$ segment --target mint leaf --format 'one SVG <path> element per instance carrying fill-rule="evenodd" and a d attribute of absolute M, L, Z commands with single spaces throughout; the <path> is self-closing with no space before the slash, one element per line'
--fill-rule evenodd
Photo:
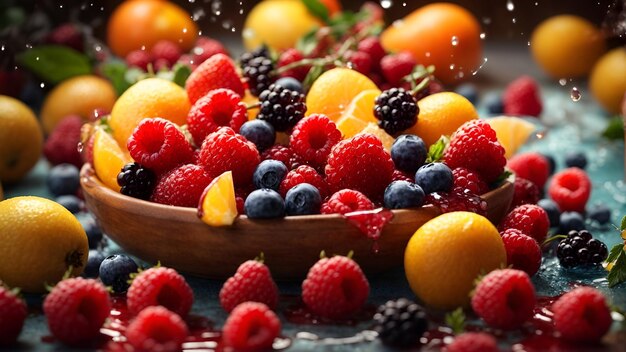
<path fill-rule="evenodd" d="M 626 253 L 622 250 L 617 254 L 617 258 L 607 277 L 609 285 L 609 287 L 613 287 L 625 281 L 626 281 Z"/>
<path fill-rule="evenodd" d="M 623 250 L 624 245 L 622 244 L 615 244 L 617 245 L 613 246 L 606 260 L 607 263 L 610 263 L 616 260 L 620 254 Z"/>
<path fill-rule="evenodd" d="M 445 150 L 449 142 L 449 138 L 445 136 L 441 136 L 437 142 L 430 146 L 428 153 L 428 156 L 426 161 L 427 163 L 440 161 L 442 158 Z"/>
<path fill-rule="evenodd" d="M 119 96 L 131 85 L 125 78 L 127 70 L 127 67 L 125 63 L 121 61 L 116 60 L 114 61 L 110 61 L 106 63 L 101 66 L 101 71 L 104 76 L 111 82 L 118 96 Z"/>
<path fill-rule="evenodd" d="M 625 215 L 622 219 L 620 229 L 622 231 L 626 230 L 626 217 Z"/>
<path fill-rule="evenodd" d="M 615 117 L 611 118 L 606 128 L 602 134 L 606 139 L 613 140 L 624 139 L 624 120 L 620 115 Z"/>
<path fill-rule="evenodd" d="M 320 19 L 327 24 L 329 20 L 329 15 L 328 10 L 324 4 L 318 0 L 301 0 L 311 14 Z"/>
<path fill-rule="evenodd" d="M 507 179 L 513 174 L 511 171 L 507 170 L 505 170 L 494 182 L 496 185 L 501 183 Z"/>
<path fill-rule="evenodd" d="M 445 315 L 445 323 L 452 329 L 455 334 L 459 334 L 463 332 L 465 328 L 465 323 L 466 317 L 461 306 L 455 310 Z"/>
<path fill-rule="evenodd" d="M 18 55 L 17 58 L 18 62 L 43 80 L 49 83 L 55 84 L 72 77 L 91 73 L 91 66 L 87 56 L 72 49 L 63 46 L 53 45 L 46 45 L 30 49 Z"/>

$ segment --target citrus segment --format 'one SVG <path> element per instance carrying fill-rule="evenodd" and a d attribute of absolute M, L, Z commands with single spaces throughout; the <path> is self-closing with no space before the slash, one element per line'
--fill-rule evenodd
<path fill-rule="evenodd" d="M 130 156 L 122 150 L 114 138 L 102 129 L 97 129 L 94 136 L 93 149 L 94 168 L 97 176 L 106 186 L 118 192 L 120 191 L 120 187 L 117 182 L 117 176 L 124 165 L 132 160 Z"/>
<path fill-rule="evenodd" d="M 368 133 L 373 135 L 377 137 L 381 141 L 384 148 L 387 152 L 390 152 L 392 146 L 395 140 L 392 136 L 388 134 L 375 123 L 369 123 L 358 133 Z"/>
<path fill-rule="evenodd" d="M 500 143 L 505 149 L 505 156 L 507 159 L 513 156 L 521 146 L 525 143 L 535 130 L 535 125 L 521 118 L 505 116 L 493 117 L 495 118 L 486 119 L 486 122 L 495 130 L 497 138 Z"/>
<path fill-rule="evenodd" d="M 354 97 L 341 116 L 352 116 L 356 118 L 360 119 L 365 122 L 370 122 L 377 123 L 378 121 L 374 114 L 375 99 L 382 93 L 379 89 L 372 89 L 363 91 Z"/>
<path fill-rule="evenodd" d="M 353 116 L 344 114 L 344 116 L 340 118 L 337 122 L 337 128 L 342 134 L 342 139 L 350 138 L 362 131 L 366 127 L 368 123 L 360 119 Z"/>
<path fill-rule="evenodd" d="M 211 226 L 221 226 L 232 225 L 238 214 L 237 210 L 234 186 L 233 179 L 231 171 L 227 171 L 216 178 L 210 183 L 204 191 L 200 199 L 198 210 L 198 215 L 202 221 Z"/>

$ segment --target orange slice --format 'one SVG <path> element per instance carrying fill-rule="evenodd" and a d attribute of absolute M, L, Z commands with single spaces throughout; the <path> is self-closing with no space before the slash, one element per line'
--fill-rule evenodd
<path fill-rule="evenodd" d="M 378 121 L 374 114 L 375 99 L 382 93 L 379 89 L 370 89 L 363 91 L 356 96 L 354 98 L 346 108 L 341 117 L 350 116 L 360 119 L 365 122 L 370 122 L 377 123 Z"/>
<path fill-rule="evenodd" d="M 337 128 L 341 131 L 343 140 L 344 139 L 350 138 L 362 131 L 366 127 L 368 123 L 360 119 L 350 115 L 344 115 L 341 119 L 337 121 Z"/>
<path fill-rule="evenodd" d="M 201 196 L 198 208 L 198 215 L 202 221 L 211 226 L 223 226 L 232 225 L 238 214 L 237 209 L 232 173 L 231 171 L 226 171 L 211 182 L 206 188 Z"/>
<path fill-rule="evenodd" d="M 123 152 L 116 140 L 101 128 L 98 128 L 95 133 L 93 145 L 93 159 L 95 172 L 99 179 L 109 188 L 119 192 L 120 191 L 120 187 L 117 182 L 117 176 L 124 165 L 132 161 L 132 159 L 127 153 Z"/>
<path fill-rule="evenodd" d="M 501 116 L 492 118 L 486 120 L 495 131 L 499 142 L 505 149 L 505 156 L 507 159 L 513 156 L 522 145 L 526 142 L 536 129 L 536 126 L 530 122 L 518 117 Z"/>
<path fill-rule="evenodd" d="M 395 138 L 388 134 L 374 123 L 368 123 L 366 127 L 358 133 L 367 133 L 375 135 L 382 142 L 383 146 L 387 152 L 390 152 L 392 146 L 395 140 Z"/>

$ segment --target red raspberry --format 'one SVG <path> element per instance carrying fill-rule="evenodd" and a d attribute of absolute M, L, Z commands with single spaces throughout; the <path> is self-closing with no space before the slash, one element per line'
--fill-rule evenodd
<path fill-rule="evenodd" d="M 126 64 L 130 67 L 136 67 L 141 69 L 144 71 L 148 71 L 148 65 L 153 62 L 153 58 L 151 54 L 144 50 L 134 50 L 127 54 L 125 58 Z"/>
<path fill-rule="evenodd" d="M 476 173 L 466 168 L 462 167 L 459 167 L 452 170 L 454 183 L 453 189 L 458 192 L 462 193 L 467 190 L 476 195 L 481 195 L 489 191 L 489 187 L 485 181 Z"/>
<path fill-rule="evenodd" d="M 290 48 L 281 53 L 277 63 L 278 68 L 281 68 L 290 64 L 300 61 L 304 59 L 304 55 L 298 50 L 294 48 Z M 301 82 L 304 80 L 309 71 L 311 67 L 310 65 L 304 65 L 294 68 L 290 69 L 280 74 L 280 77 L 292 77 L 296 79 Z"/>
<path fill-rule="evenodd" d="M 144 167 L 154 170 L 158 174 L 162 174 L 178 165 L 193 161 L 193 150 L 182 131 L 173 123 L 167 120 L 160 118 L 148 118 L 141 121 L 132 134 L 127 143 L 127 147 L 132 158 Z"/>
<path fill-rule="evenodd" d="M 72 23 L 65 23 L 57 27 L 45 38 L 45 42 L 47 43 L 65 46 L 73 49 L 77 51 L 82 53 L 84 49 L 84 41 L 83 34 L 78 26 Z"/>
<path fill-rule="evenodd" d="M 508 229 L 500 233 L 507 253 L 507 264 L 514 269 L 525 271 L 529 276 L 533 276 L 540 268 L 542 256 L 539 244 L 531 237 L 526 235 L 519 230 L 515 229 Z"/>
<path fill-rule="evenodd" d="M 556 329 L 564 339 L 579 342 L 592 343 L 597 342 L 607 333 L 610 328 L 612 323 L 611 312 L 608 306 L 605 298 L 601 292 L 591 287 L 578 287 L 559 298 L 551 307 L 554 314 L 553 320 Z"/>
<path fill-rule="evenodd" d="M 344 214 L 352 212 L 370 210 L 374 209 L 374 205 L 370 199 L 360 192 L 348 189 L 343 189 L 333 194 L 327 201 L 322 204 L 321 209 L 321 214 Z"/>
<path fill-rule="evenodd" d="M 465 333 L 456 336 L 452 343 L 446 347 L 445 351 L 450 352 L 499 352 L 497 342 L 493 336 L 486 333 L 478 332 L 471 332 Z"/>
<path fill-rule="evenodd" d="M 56 165 L 64 163 L 70 163 L 80 168 L 83 164 L 80 152 L 78 150 L 77 146 L 81 139 L 81 127 L 85 122 L 79 115 L 71 115 L 64 118 L 60 121 L 46 140 L 43 150 L 44 155 L 52 165 Z"/>
<path fill-rule="evenodd" d="M 208 135 L 202 145 L 199 159 L 200 163 L 207 171 L 212 178 L 216 177 L 226 171 L 232 170 L 234 182 L 236 186 L 244 186 L 252 183 L 252 176 L 257 166 L 260 162 L 260 157 L 258 151 L 253 143 L 248 141 L 243 136 L 236 134 L 231 128 L 223 127 Z"/>
<path fill-rule="evenodd" d="M 557 204 L 562 211 L 573 211 L 583 213 L 591 192 L 591 182 L 586 172 L 576 167 L 572 167 L 561 171 L 553 176 L 550 184 L 548 190 L 549 195 Z"/>
<path fill-rule="evenodd" d="M 516 176 L 514 183 L 514 195 L 509 209 L 512 209 L 518 206 L 525 204 L 535 204 L 539 201 L 540 197 L 540 192 L 538 187 L 532 182 L 528 180 L 521 177 Z"/>
<path fill-rule="evenodd" d="M 192 71 L 196 69 L 198 65 L 197 66 L 196 61 L 192 55 L 188 54 L 182 54 L 177 63 L 185 65 L 189 67 Z"/>
<path fill-rule="evenodd" d="M 542 110 L 542 103 L 539 88 L 534 79 L 528 76 L 521 76 L 509 84 L 506 88 L 503 94 L 504 113 L 507 115 L 522 115 L 538 117 Z"/>
<path fill-rule="evenodd" d="M 191 108 L 187 117 L 187 123 L 189 131 L 192 135 L 196 145 L 200 146 L 208 134 L 216 131 L 219 127 L 226 126 L 231 128 L 236 132 L 238 132 L 242 124 L 248 121 L 246 106 L 241 100 L 240 96 L 231 90 L 222 88 L 210 91 L 208 94 L 196 101 Z"/>
<path fill-rule="evenodd" d="M 18 297 L 17 294 L 6 288 L 0 283 L 0 348 L 13 345 L 16 341 L 21 331 L 27 315 L 27 307 L 23 300 Z"/>
<path fill-rule="evenodd" d="M 140 272 L 133 280 L 127 292 L 127 303 L 129 312 L 134 315 L 138 314 L 147 307 L 154 306 L 162 306 L 179 315 L 185 317 L 189 312 L 194 299 L 193 292 L 183 276 L 173 269 L 164 267 L 155 267 Z"/>
<path fill-rule="evenodd" d="M 427 204 L 431 204 L 439 208 L 442 213 L 445 213 L 459 211 L 466 211 L 471 212 L 485 216 L 487 212 L 487 202 L 479 196 L 475 195 L 470 192 L 459 192 L 452 190 L 454 191 L 448 193 L 442 192 L 436 192 L 426 195 L 425 202 Z"/>
<path fill-rule="evenodd" d="M 360 51 L 350 51 L 346 53 L 346 58 L 347 62 L 351 65 L 353 69 L 365 75 L 369 75 L 371 71 L 373 66 L 371 57 L 367 53 Z"/>
<path fill-rule="evenodd" d="M 136 351 L 180 351 L 182 344 L 189 333 L 187 326 L 180 316 L 161 306 L 152 306 L 144 309 L 139 314 L 128 326 L 125 333 L 128 342 L 133 346 Z"/>
<path fill-rule="evenodd" d="M 320 174 L 313 168 L 307 165 L 302 165 L 288 172 L 280 185 L 279 192 L 284 198 L 288 190 L 301 183 L 308 183 L 316 187 L 319 191 L 323 200 L 328 195 L 328 187 L 326 182 Z"/>
<path fill-rule="evenodd" d="M 245 215 L 245 210 L 244 206 L 245 202 L 245 198 L 238 196 L 237 195 L 235 199 L 236 201 L 236 206 L 238 214 L 243 215 Z"/>
<path fill-rule="evenodd" d="M 527 273 L 521 270 L 509 269 L 493 270 L 481 280 L 476 287 L 471 300 L 472 310 L 489 325 L 496 328 L 505 329 L 513 329 L 519 327 L 527 320 L 532 317 L 536 301 L 534 288 Z"/>
<path fill-rule="evenodd" d="M 214 39 L 207 37 L 199 37 L 196 42 L 195 47 L 191 51 L 194 59 L 194 63 L 197 65 L 201 65 L 204 61 L 217 54 L 221 54 L 228 55 L 227 49 L 218 41 Z"/>
<path fill-rule="evenodd" d="M 543 189 L 546 182 L 550 174 L 550 166 L 546 158 L 541 154 L 533 152 L 519 154 L 514 156 L 508 161 L 507 166 L 518 176 L 533 182 L 539 189 Z"/>
<path fill-rule="evenodd" d="M 393 173 L 392 176 L 392 181 L 402 181 L 413 182 L 414 184 L 415 180 L 414 177 L 412 177 L 404 172 L 396 169 Z"/>
<path fill-rule="evenodd" d="M 300 158 L 304 162 L 315 167 L 320 167 L 325 165 L 332 148 L 341 140 L 341 132 L 337 129 L 336 124 L 324 115 L 318 114 L 314 114 L 300 120 L 294 127 L 290 139 L 290 147 Z"/>
<path fill-rule="evenodd" d="M 498 229 L 502 231 L 513 228 L 519 230 L 523 233 L 535 239 L 538 243 L 542 243 L 546 238 L 550 225 L 547 213 L 539 206 L 531 204 L 524 204 L 513 209 L 502 221 Z"/>
<path fill-rule="evenodd" d="M 444 155 L 445 161 L 450 168 L 464 167 L 476 172 L 488 183 L 495 181 L 503 172 L 506 164 L 505 151 L 498 141 L 495 132 L 485 120 L 472 120 L 465 123 L 452 135 L 450 143 Z"/>
<path fill-rule="evenodd" d="M 203 191 L 210 183 L 214 177 L 210 176 L 202 167 L 191 164 L 187 164 L 181 166 L 162 176 L 158 181 L 150 200 L 157 203 L 185 207 L 197 207 Z"/>
<path fill-rule="evenodd" d="M 254 351 L 271 350 L 274 339 L 279 336 L 281 329 L 280 321 L 276 314 L 264 304 L 256 302 L 245 302 L 234 308 L 224 324 L 222 337 L 225 345 L 236 351 Z"/>
<path fill-rule="evenodd" d="M 159 60 L 163 60 L 167 63 L 168 67 L 173 66 L 178 60 L 182 54 L 180 49 L 176 43 L 169 41 L 165 40 L 161 40 L 154 44 L 151 50 L 152 57 L 155 63 Z"/>
<path fill-rule="evenodd" d="M 278 289 L 271 275 L 269 268 L 262 262 L 254 260 L 250 260 L 241 264 L 234 275 L 226 281 L 220 291 L 219 295 L 220 303 L 226 312 L 230 313 L 235 307 L 244 302 L 250 301 L 263 303 L 271 309 L 275 309 L 278 299 Z"/>
<path fill-rule="evenodd" d="M 287 166 L 288 169 L 293 169 L 292 162 L 294 160 L 294 153 L 289 147 L 277 144 L 264 151 L 261 155 L 261 160 L 266 160 L 270 159 L 280 161 Z"/>
<path fill-rule="evenodd" d="M 212 90 L 220 88 L 227 88 L 232 90 L 240 96 L 244 96 L 245 90 L 237 71 L 234 63 L 227 55 L 221 54 L 215 54 L 198 66 L 187 79 L 185 87 L 190 101 L 192 104 Z"/>
<path fill-rule="evenodd" d="M 350 258 L 343 256 L 335 256 L 330 258 L 322 258 L 311 267 L 302 285 L 302 298 L 306 306 L 314 313 L 322 317 L 334 319 L 348 317 L 361 309 L 368 298 L 370 288 L 367 279 L 358 264 Z"/>
<path fill-rule="evenodd" d="M 378 69 L 380 66 L 380 62 L 386 53 L 380 42 L 379 38 L 375 36 L 371 36 L 364 39 L 358 43 L 358 51 L 366 53 L 370 56 L 371 63 L 373 68 Z"/>
<path fill-rule="evenodd" d="M 380 64 L 381 70 L 388 83 L 395 85 L 402 83 L 402 78 L 412 72 L 416 64 L 417 64 L 412 54 L 408 52 L 399 52 L 401 53 L 387 55 L 381 59 Z"/>
<path fill-rule="evenodd" d="M 356 190 L 375 200 L 381 199 L 385 189 L 391 181 L 394 169 L 393 161 L 388 153 L 384 149 L 380 140 L 372 134 L 358 134 L 352 138 L 340 141 L 332 150 L 328 158 L 328 164 L 324 168 L 331 193 L 344 189 L 351 189 Z"/>
<path fill-rule="evenodd" d="M 71 278 L 58 283 L 46 297 L 43 304 L 43 310 L 48 322 L 49 329 L 56 338 L 65 344 L 72 346 L 83 346 L 99 336 L 101 327 L 110 313 L 111 305 L 109 295 L 105 287 L 98 281 L 92 279 L 76 278 Z"/>

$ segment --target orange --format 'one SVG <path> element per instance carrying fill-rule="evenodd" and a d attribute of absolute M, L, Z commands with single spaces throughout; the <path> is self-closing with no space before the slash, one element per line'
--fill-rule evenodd
<path fill-rule="evenodd" d="M 249 90 L 246 90 L 244 97 L 242 98 L 242 102 L 249 106 L 257 105 L 259 103 L 259 99 L 253 95 L 251 94 Z M 248 110 L 248 120 L 252 120 L 255 119 L 258 114 L 260 110 L 260 108 L 256 107 Z"/>
<path fill-rule="evenodd" d="M 336 123 L 337 128 L 342 134 L 342 139 L 346 139 L 350 138 L 354 136 L 363 130 L 368 124 L 368 123 L 360 119 L 353 116 L 344 114 Z"/>
<path fill-rule="evenodd" d="M 464 97 L 456 93 L 450 92 L 440 92 L 428 96 L 422 99 L 418 103 L 419 111 L 417 124 L 407 130 L 407 133 L 415 134 L 422 138 L 428 147 L 434 143 L 443 135 L 449 136 L 455 131 L 464 123 L 470 120 L 478 118 L 478 115 L 472 103 Z"/>
<path fill-rule="evenodd" d="M 119 192 L 120 188 L 117 182 L 117 176 L 124 165 L 132 160 L 130 156 L 122 150 L 114 138 L 103 130 L 102 128 L 98 128 L 95 132 L 93 146 L 93 159 L 95 172 L 99 179 L 109 188 Z"/>
<path fill-rule="evenodd" d="M 139 122 L 145 118 L 151 118 L 160 117 L 171 121 L 179 125 L 185 125 L 187 115 L 190 109 L 190 104 L 185 89 L 170 81 L 158 78 L 149 78 L 138 82 L 125 91 L 116 102 L 112 109 L 109 124 L 113 130 L 113 135 L 121 147 L 125 150 L 128 139 Z"/>
<path fill-rule="evenodd" d="M 116 99 L 117 95 L 113 87 L 110 82 L 97 76 L 87 75 L 74 77 L 64 81 L 55 87 L 47 96 L 44 101 L 40 114 L 41 120 L 46 134 L 50 133 L 61 119 L 69 115 L 78 115 L 82 117 L 86 120 L 90 117 L 95 109 L 101 109 L 105 111 L 110 111 Z"/>
<path fill-rule="evenodd" d="M 381 43 L 387 50 L 396 52 L 405 51 L 411 52 L 417 61 L 425 66 L 432 65 L 436 66 L 435 76 L 448 84 L 470 77 L 472 72 L 477 69 L 482 59 L 482 45 L 480 37 L 481 30 L 480 25 L 475 16 L 461 6 L 449 3 L 434 3 L 419 8 L 387 28 L 381 35 Z"/>
<path fill-rule="evenodd" d="M 202 194 L 198 208 L 198 215 L 202 221 L 211 226 L 223 226 L 232 225 L 238 214 L 237 210 L 234 186 L 233 179 L 231 171 L 227 171 L 216 178 L 209 184 Z"/>
<path fill-rule="evenodd" d="M 381 128 L 375 123 L 369 122 L 358 134 L 364 133 L 368 133 L 373 135 L 377 137 L 381 142 L 386 151 L 390 153 L 391 147 L 396 139 L 388 134 Z"/>
<path fill-rule="evenodd" d="M 188 12 L 171 2 L 159 0 L 135 0 L 122 2 L 113 12 L 107 25 L 107 41 L 111 49 L 116 55 L 124 57 L 131 51 L 143 48 L 150 50 L 154 44 L 161 40 L 167 40 L 178 44 L 181 49 L 186 52 L 192 48 L 198 35 L 198 28 Z"/>
<path fill-rule="evenodd" d="M 592 94 L 604 109 L 613 114 L 619 114 L 622 102 L 626 93 L 626 48 L 622 47 L 618 47 L 608 52 L 600 58 L 593 68 L 589 80 L 589 87 Z"/>
<path fill-rule="evenodd" d="M 505 149 L 505 156 L 507 159 L 513 156 L 517 151 L 528 139 L 536 130 L 536 126 L 530 122 L 518 117 L 500 116 L 498 117 L 490 118 L 485 120 L 495 131 L 499 142 Z"/>
<path fill-rule="evenodd" d="M 365 122 L 372 122 L 377 123 L 378 121 L 374 114 L 375 99 L 382 93 L 379 89 L 372 89 L 363 91 L 355 96 L 350 103 L 346 108 L 343 113 L 344 116 L 352 116 L 360 119 Z"/>
<path fill-rule="evenodd" d="M 467 306 L 470 300 L 470 292 L 473 288 L 475 279 L 479 276 L 506 265 L 507 261 L 506 252 L 501 238 L 495 226 L 484 217 L 475 213 L 465 212 L 451 212 L 439 216 L 429 221 L 418 229 L 410 240 L 406 248 L 404 262 L 406 277 L 413 292 L 428 306 L 433 308 L 450 310 L 462 306 Z"/>
<path fill-rule="evenodd" d="M 377 85 L 366 76 L 354 70 L 346 68 L 335 68 L 323 73 L 312 85 L 306 97 L 307 115 L 315 113 L 327 115 L 331 120 L 336 121 L 340 118 L 342 113 L 357 95 L 366 90 L 378 90 Z"/>
<path fill-rule="evenodd" d="M 601 30 L 584 18 L 572 15 L 557 15 L 549 18 L 538 25 L 533 32 L 531 38 L 531 51 L 536 62 L 552 77 L 557 79 L 586 76 L 590 71 L 596 61 L 605 51 L 605 41 Z"/>

